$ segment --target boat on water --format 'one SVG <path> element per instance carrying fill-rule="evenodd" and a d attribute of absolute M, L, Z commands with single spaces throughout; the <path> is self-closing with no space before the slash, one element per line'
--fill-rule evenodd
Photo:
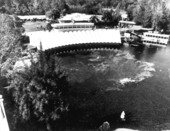
<path fill-rule="evenodd" d="M 144 45 L 150 46 L 154 46 L 165 47 L 168 45 L 169 39 L 169 35 L 165 34 L 160 34 L 156 32 L 145 32 L 142 37 L 142 41 Z"/>
<path fill-rule="evenodd" d="M 152 30 L 154 29 L 150 28 L 144 28 L 140 26 L 136 26 L 135 22 L 131 21 L 119 21 L 119 26 L 121 30 L 122 34 L 122 39 L 123 43 L 124 41 L 129 43 L 129 45 L 137 46 L 142 45 L 144 45 L 152 47 L 166 47 L 168 45 L 169 39 L 169 35 L 165 34 L 162 34 L 158 32 Z"/>
<path fill-rule="evenodd" d="M 136 33 L 134 33 L 129 31 L 125 33 L 124 34 L 122 37 L 123 41 L 125 41 L 129 43 L 131 45 L 136 46 L 143 45 L 151 47 L 166 47 L 168 45 L 169 39 L 169 35 L 165 34 L 161 34 L 157 32 L 147 31 L 149 32 L 143 32 L 143 35 L 139 35 Z"/>

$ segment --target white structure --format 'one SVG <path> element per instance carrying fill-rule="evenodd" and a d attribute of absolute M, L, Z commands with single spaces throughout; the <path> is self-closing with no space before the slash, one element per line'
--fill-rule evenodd
<path fill-rule="evenodd" d="M 125 21 L 121 20 L 120 22 L 119 20 L 119 27 L 122 28 L 128 28 L 133 26 L 137 24 L 136 23 L 132 21 Z"/>
<path fill-rule="evenodd" d="M 61 17 L 63 18 L 61 18 L 57 20 L 61 23 L 68 23 L 72 22 L 73 19 L 75 22 L 82 22 L 80 23 L 85 22 L 89 22 L 91 17 L 95 15 L 92 15 L 91 15 L 79 13 L 74 13 L 70 14 L 66 14 L 68 15 Z M 102 15 L 96 15 L 100 20 L 101 16 Z"/>
<path fill-rule="evenodd" d="M 122 20 L 123 21 L 127 20 L 128 19 L 128 15 L 126 11 L 121 10 L 120 12 Z"/>
<path fill-rule="evenodd" d="M 121 120 L 124 121 L 125 121 L 125 111 L 122 111 L 121 115 L 120 116 Z"/>
<path fill-rule="evenodd" d="M 92 16 L 95 16 L 93 15 L 91 15 L 79 13 L 73 13 L 71 14 L 66 14 L 68 15 L 61 17 L 63 18 L 58 19 L 59 23 L 56 23 L 52 24 L 52 27 L 61 31 L 70 31 L 85 30 L 93 29 L 94 27 L 94 23 L 90 23 L 90 20 Z M 100 15 L 96 15 L 100 20 L 101 15 L 100 17 Z"/>
<path fill-rule="evenodd" d="M 126 128 L 119 128 L 113 131 L 140 131 L 138 130 L 130 129 Z"/>
<path fill-rule="evenodd" d="M 143 44 L 150 46 L 155 46 L 166 47 L 168 43 L 169 39 L 169 35 L 163 34 L 154 33 L 150 32 L 145 32 L 143 36 Z"/>
<path fill-rule="evenodd" d="M 95 30 L 87 30 L 70 32 L 61 32 L 57 30 L 47 31 L 28 32 L 26 35 L 28 35 L 30 38 L 30 45 L 31 45 L 38 48 L 39 50 L 40 46 L 40 43 L 42 43 L 43 50 L 46 50 L 57 47 L 70 45 L 75 44 L 99 43 L 111 43 L 120 44 L 121 42 L 120 30 L 110 29 L 97 29 Z"/>
<path fill-rule="evenodd" d="M 9 131 L 9 128 L 6 115 L 3 103 L 2 95 L 0 95 L 0 131 Z"/>
<path fill-rule="evenodd" d="M 46 16 L 44 15 L 27 15 L 25 16 L 18 16 L 19 18 L 23 20 L 26 20 L 31 19 L 29 20 L 38 19 L 46 19 Z"/>
<path fill-rule="evenodd" d="M 52 24 L 51 26 L 56 29 L 60 31 L 70 31 L 85 30 L 92 30 L 94 27 L 94 23 L 77 23 L 71 22 L 73 23 L 60 23 Z"/>

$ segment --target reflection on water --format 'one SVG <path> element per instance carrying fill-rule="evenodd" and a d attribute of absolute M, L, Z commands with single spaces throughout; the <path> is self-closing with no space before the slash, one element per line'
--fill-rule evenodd
<path fill-rule="evenodd" d="M 95 51 L 89 52 L 84 55 L 84 53 L 79 53 L 65 56 L 61 58 L 62 67 L 68 71 L 69 77 L 70 82 L 74 85 L 76 83 L 82 84 L 88 88 L 87 81 L 92 81 L 90 86 L 96 86 L 101 89 L 105 90 L 108 93 L 106 97 L 106 105 L 105 113 L 109 115 L 116 113 L 121 113 L 123 109 L 129 115 L 129 119 L 133 124 L 137 122 L 138 127 L 146 129 L 151 128 L 155 130 L 164 129 L 170 128 L 170 47 L 157 49 L 155 48 L 149 48 L 139 49 L 131 47 L 124 47 L 120 50 L 115 49 L 111 51 Z"/>

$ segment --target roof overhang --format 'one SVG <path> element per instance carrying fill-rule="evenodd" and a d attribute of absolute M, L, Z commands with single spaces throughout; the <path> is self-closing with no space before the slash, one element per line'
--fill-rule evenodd
<path fill-rule="evenodd" d="M 30 37 L 30 45 L 37 47 L 39 50 L 40 46 L 40 42 L 42 44 L 43 50 L 47 50 L 53 48 L 64 46 L 68 46 L 76 44 L 80 44 L 85 43 L 83 44 L 94 43 L 121 43 L 121 39 L 120 32 L 119 30 L 111 29 L 98 29 L 94 30 L 89 30 L 77 31 L 61 32 L 57 30 L 47 31 L 30 32 L 26 34 Z"/>

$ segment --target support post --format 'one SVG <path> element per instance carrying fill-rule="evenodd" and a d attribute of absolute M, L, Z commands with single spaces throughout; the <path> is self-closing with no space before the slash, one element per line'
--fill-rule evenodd
<path fill-rule="evenodd" d="M 1 94 L 0 97 L 0 131 L 9 131 L 9 125 L 8 124 L 6 115 L 3 103 L 3 99 Z"/>

